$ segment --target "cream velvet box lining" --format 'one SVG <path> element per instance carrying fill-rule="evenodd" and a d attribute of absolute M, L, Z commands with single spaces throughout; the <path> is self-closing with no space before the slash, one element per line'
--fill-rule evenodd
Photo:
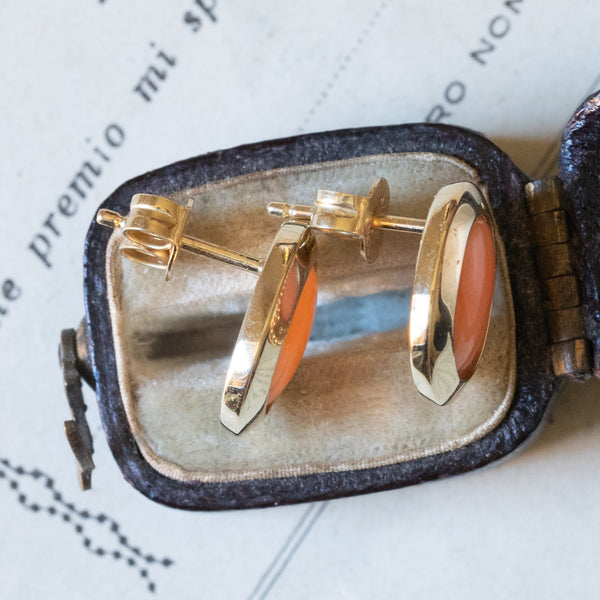
<path fill-rule="evenodd" d="M 412 383 L 408 354 L 408 309 L 419 236 L 386 232 L 378 260 L 369 266 L 360 259 L 357 242 L 317 233 L 319 294 L 314 333 L 297 373 L 264 420 L 255 423 L 237 437 L 219 424 L 219 404 L 231 350 L 256 277 L 206 258 L 180 254 L 169 283 L 162 272 L 123 261 L 117 252 L 122 233 L 114 232 L 106 254 L 111 317 L 122 400 L 135 440 L 147 461 L 160 473 L 181 481 L 219 482 L 272 478 L 382 466 L 455 449 L 485 436 L 499 424 L 513 399 L 515 379 L 515 327 L 509 280 L 502 245 L 497 240 L 497 271 L 494 303 L 487 344 L 476 374 L 455 399 L 442 408 L 420 396 Z M 180 203 L 195 198 L 187 233 L 261 258 L 266 254 L 280 222 L 266 214 L 268 201 L 311 204 L 319 187 L 366 195 L 375 177 L 386 177 L 391 187 L 390 213 L 424 218 L 433 197 L 442 185 L 464 180 L 479 184 L 477 172 L 460 160 L 439 154 L 407 153 L 364 157 L 267 171 L 220 181 L 169 195 Z"/>

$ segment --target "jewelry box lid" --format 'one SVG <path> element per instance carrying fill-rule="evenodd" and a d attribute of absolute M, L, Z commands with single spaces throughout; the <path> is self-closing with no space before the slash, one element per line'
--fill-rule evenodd
<path fill-rule="evenodd" d="M 564 129 L 558 160 L 559 166 L 559 177 L 562 184 L 566 210 L 568 214 L 573 235 L 573 243 L 581 280 L 582 304 L 583 317 L 586 335 L 593 347 L 594 363 L 593 369 L 596 377 L 600 377 L 600 195 L 600 93 L 596 92 L 587 98 L 576 111 Z"/>

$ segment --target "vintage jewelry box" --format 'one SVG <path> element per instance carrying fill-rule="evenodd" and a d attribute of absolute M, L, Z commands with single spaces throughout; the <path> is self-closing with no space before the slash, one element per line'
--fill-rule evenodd
<path fill-rule="evenodd" d="M 244 255 L 265 257 L 282 224 L 267 213 L 267 206 L 302 205 L 309 213 L 317 189 L 340 190 L 364 200 L 376 178 L 386 178 L 390 192 L 388 213 L 423 220 L 441 188 L 458 182 L 481 191 L 495 220 L 495 283 L 487 339 L 476 370 L 451 401 L 441 406 L 424 398 L 414 386 L 410 365 L 415 363 L 407 332 L 411 309 L 419 235 L 382 233 L 378 258 L 367 264 L 358 242 L 328 235 L 325 227 L 308 227 L 316 254 L 301 278 L 303 286 L 313 264 L 317 264 L 318 300 L 311 337 L 297 371 L 267 415 L 236 436 L 219 422 L 219 408 L 231 355 L 250 300 L 257 285 L 255 273 L 174 250 L 163 258 L 160 243 L 145 260 L 173 268 L 171 281 L 165 282 L 163 272 L 123 259 L 124 232 L 91 224 L 84 251 L 86 315 L 78 330 L 64 330 L 60 352 L 73 419 L 65 423 L 66 434 L 78 460 L 82 487 L 90 487 L 93 448 L 80 387 L 80 375 L 95 389 L 102 423 L 111 450 L 126 480 L 154 501 L 185 509 L 245 508 L 324 499 L 400 487 L 464 472 L 488 464 L 518 448 L 539 425 L 548 404 L 566 378 L 584 379 L 600 372 L 600 262 L 600 94 L 584 101 L 564 130 L 557 178 L 532 182 L 488 139 L 465 129 L 438 124 L 418 124 L 335 131 L 249 145 L 179 162 L 129 181 L 114 192 L 101 206 L 117 225 L 137 193 L 163 197 L 151 210 L 160 211 L 165 197 L 183 207 L 194 199 L 185 224 L 187 235 L 232 248 Z M 261 369 L 250 368 L 258 382 Z M 292 214 L 289 206 L 278 213 Z"/>

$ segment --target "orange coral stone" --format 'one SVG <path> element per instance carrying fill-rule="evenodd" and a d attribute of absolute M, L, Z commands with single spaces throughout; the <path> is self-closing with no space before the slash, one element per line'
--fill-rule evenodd
<path fill-rule="evenodd" d="M 475 370 L 485 342 L 493 298 L 495 275 L 495 253 L 494 240 L 490 225 L 483 216 L 479 216 L 472 225 L 465 249 L 457 296 L 453 332 L 453 345 L 458 376 L 463 380 L 469 379 Z"/>
<path fill-rule="evenodd" d="M 293 376 L 302 357 L 311 332 L 316 307 L 317 293 L 317 280 L 314 266 L 310 271 L 297 304 L 294 308 L 298 284 L 296 270 L 291 271 L 286 281 L 281 297 L 279 312 L 281 319 L 286 321 L 293 315 L 288 331 L 275 368 L 267 401 L 269 406 L 285 388 Z"/>

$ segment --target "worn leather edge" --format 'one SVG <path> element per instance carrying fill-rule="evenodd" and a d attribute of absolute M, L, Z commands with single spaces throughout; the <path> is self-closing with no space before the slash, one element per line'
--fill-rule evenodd
<path fill-rule="evenodd" d="M 564 200 L 570 219 L 574 250 L 579 254 L 580 275 L 582 286 L 584 319 L 587 337 L 592 343 L 594 354 L 594 370 L 596 377 L 600 377 L 600 206 L 600 92 L 596 92 L 587 98 L 575 112 L 564 130 L 559 153 L 559 174 L 564 190 Z"/>
<path fill-rule="evenodd" d="M 539 424 L 549 401 L 559 389 L 560 380 L 552 374 L 543 314 L 540 284 L 536 271 L 525 205 L 524 186 L 528 180 L 498 148 L 482 136 L 467 130 L 439 124 L 415 124 L 324 132 L 244 146 L 182 161 L 131 180 L 116 190 L 102 205 L 113 210 L 126 211 L 132 194 L 141 191 L 163 194 L 232 176 L 293 165 L 344 159 L 371 154 L 406 152 L 436 152 L 457 157 L 478 169 L 487 188 L 507 254 L 516 317 L 517 375 L 515 400 L 498 429 L 473 443 L 443 454 L 375 468 L 229 483 L 191 483 L 172 480 L 155 471 L 143 458 L 129 428 L 119 391 L 108 308 L 104 253 L 111 232 L 92 223 L 86 241 L 84 263 L 84 293 L 92 350 L 92 361 L 101 418 L 111 450 L 125 478 L 137 489 L 153 500 L 178 508 L 207 510 L 258 507 L 332 498 L 401 487 L 468 471 L 487 464 L 509 453 L 523 443 Z"/>

